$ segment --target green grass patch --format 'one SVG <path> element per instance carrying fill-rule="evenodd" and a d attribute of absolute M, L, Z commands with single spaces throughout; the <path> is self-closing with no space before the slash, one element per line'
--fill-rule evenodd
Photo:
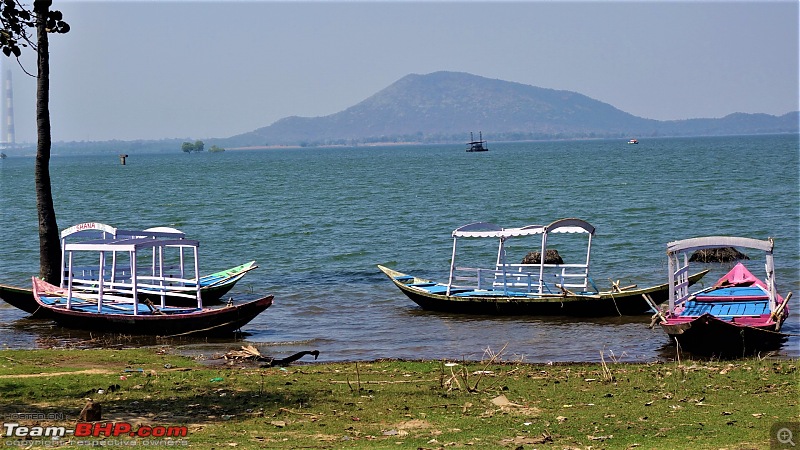
<path fill-rule="evenodd" d="M 386 361 L 295 365 L 285 368 L 262 368 L 246 363 L 208 365 L 172 353 L 167 349 L 137 349 L 133 350 L 7 350 L 0 352 L 0 412 L 7 418 L 19 413 L 41 413 L 59 416 L 51 420 L 20 420 L 21 425 L 74 425 L 87 396 L 102 404 L 103 422 L 126 422 L 138 426 L 187 426 L 188 434 L 183 439 L 193 448 L 513 448 L 744 448 L 770 448 L 770 427 L 777 421 L 798 421 L 798 360 L 689 361 L 647 364 L 525 364 L 496 361 L 446 363 L 442 361 Z M 78 438 L 66 437 L 73 445 Z"/>

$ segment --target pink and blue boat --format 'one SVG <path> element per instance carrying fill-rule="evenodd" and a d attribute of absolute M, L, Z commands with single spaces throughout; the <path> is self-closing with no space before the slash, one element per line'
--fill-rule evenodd
<path fill-rule="evenodd" d="M 695 238 L 672 242 L 666 246 L 669 260 L 669 293 L 668 310 L 664 313 L 658 313 L 661 327 L 680 348 L 695 354 L 722 357 L 739 357 L 779 350 L 788 336 L 780 331 L 789 311 L 787 306 L 791 293 L 784 298 L 777 293 L 773 253 L 774 243 L 772 239 L 760 240 L 738 237 L 713 236 Z M 740 261 L 709 288 L 693 292 L 689 291 L 688 279 L 690 254 L 699 250 L 731 247 L 764 251 L 765 274 L 763 280 L 756 277 Z"/>

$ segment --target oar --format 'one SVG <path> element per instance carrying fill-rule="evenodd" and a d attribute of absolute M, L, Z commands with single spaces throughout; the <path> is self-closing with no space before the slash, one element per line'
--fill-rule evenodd
<path fill-rule="evenodd" d="M 781 323 L 777 321 L 792 295 L 792 292 L 789 292 L 787 296 L 785 297 L 783 301 L 769 317 L 777 322 L 776 326 L 776 331 L 779 331 Z"/>
<path fill-rule="evenodd" d="M 631 289 L 632 289 L 639 287 L 635 284 L 630 285 L 622 287 L 620 287 L 620 284 L 621 280 L 619 280 L 613 281 L 613 280 L 609 278 L 609 282 L 610 281 L 612 286 L 611 289 L 612 292 L 618 292 L 618 293 Z"/>
<path fill-rule="evenodd" d="M 642 296 L 651 308 L 655 313 L 653 319 L 657 317 L 663 322 L 666 322 L 666 319 L 654 301 L 649 294 L 643 292 Z M 655 320 L 653 320 L 652 319 L 650 326 L 651 329 L 655 324 Z"/>

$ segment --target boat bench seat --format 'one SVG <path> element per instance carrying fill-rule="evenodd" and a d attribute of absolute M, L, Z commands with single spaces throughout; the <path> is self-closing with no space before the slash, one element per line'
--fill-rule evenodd
<path fill-rule="evenodd" d="M 447 286 L 435 284 L 429 284 L 424 286 L 416 285 L 414 286 L 419 287 L 421 287 L 426 291 L 433 294 L 442 294 L 446 293 L 447 289 Z"/>
<path fill-rule="evenodd" d="M 704 293 L 699 293 L 694 297 L 698 301 L 711 302 L 728 301 L 726 302 L 737 301 L 745 301 L 768 300 L 768 295 L 762 288 L 755 286 L 747 287 L 729 287 L 716 289 L 712 291 Z"/>
<path fill-rule="evenodd" d="M 770 313 L 769 304 L 767 301 L 747 301 L 725 302 L 708 302 L 688 301 L 684 309 L 680 315 L 684 317 L 689 316 L 693 317 L 700 316 L 707 313 L 720 318 L 731 317 L 754 316 L 758 316 Z"/>
<path fill-rule="evenodd" d="M 422 283 L 418 284 L 410 285 L 421 288 L 427 292 L 432 294 L 445 295 L 447 292 L 447 286 L 445 285 L 433 283 Z M 473 291 L 473 288 L 467 288 L 451 287 L 450 292 L 452 294 Z"/>
<path fill-rule="evenodd" d="M 461 297 L 529 297 L 528 293 L 524 292 L 516 291 L 509 291 L 505 292 L 501 290 L 482 290 L 478 291 L 470 289 L 469 291 L 465 292 L 456 293 L 453 295 Z M 454 292 L 452 289 L 450 293 Z"/>
<path fill-rule="evenodd" d="M 403 276 L 398 276 L 394 277 L 395 280 L 400 281 L 410 281 L 414 279 L 416 277 L 409 275 L 401 275 Z"/>

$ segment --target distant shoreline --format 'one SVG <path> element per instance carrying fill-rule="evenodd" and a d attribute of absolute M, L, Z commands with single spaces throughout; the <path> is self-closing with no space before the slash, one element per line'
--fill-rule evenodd
<path fill-rule="evenodd" d="M 292 145 L 255 146 L 226 148 L 227 151 L 267 150 L 284 149 L 324 148 L 342 148 L 365 147 L 379 147 L 402 146 L 425 145 L 432 145 L 421 142 L 391 142 L 389 143 L 373 143 L 350 145 L 338 144 L 306 146 Z M 452 144 L 437 144 L 440 145 L 454 145 Z"/>

